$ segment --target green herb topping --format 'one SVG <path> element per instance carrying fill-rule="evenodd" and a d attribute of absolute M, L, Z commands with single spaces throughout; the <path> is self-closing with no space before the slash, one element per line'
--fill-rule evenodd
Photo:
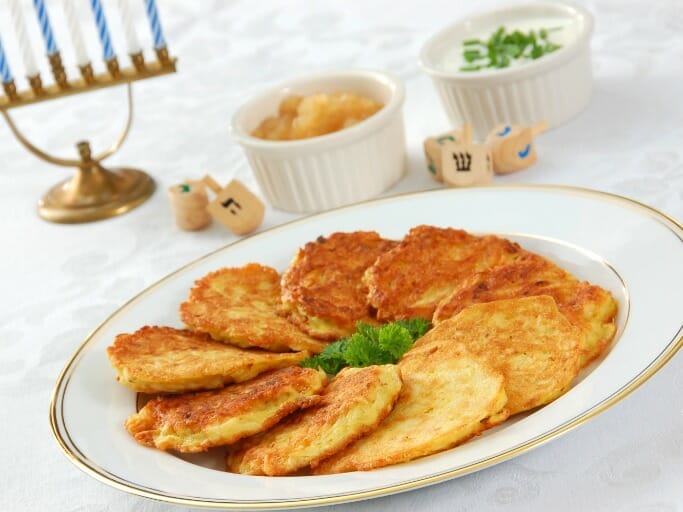
<path fill-rule="evenodd" d="M 527 34 L 518 30 L 507 33 L 505 27 L 500 27 L 485 41 L 476 39 L 464 40 L 463 45 L 463 58 L 467 64 L 461 66 L 460 71 L 474 71 L 486 68 L 508 68 L 512 62 L 518 60 L 535 60 L 558 49 L 562 46 L 554 43 L 548 39 L 548 33 L 562 29 L 558 27 L 546 29 L 541 29 L 537 32 L 531 29 Z"/>
<path fill-rule="evenodd" d="M 418 318 L 413 319 L 401 320 L 377 327 L 362 323 L 357 323 L 357 332 L 349 337 L 341 339 L 329 345 L 319 354 L 311 357 L 301 362 L 301 366 L 316 369 L 320 366 L 326 373 L 334 375 L 346 366 L 359 367 L 365 367 L 377 364 L 392 364 L 397 362 L 406 351 L 410 349 L 415 341 L 426 333 L 430 326 L 430 321 Z"/>

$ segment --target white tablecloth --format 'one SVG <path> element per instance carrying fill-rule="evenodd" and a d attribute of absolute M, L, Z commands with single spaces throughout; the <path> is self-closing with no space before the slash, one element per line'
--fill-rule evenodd
<path fill-rule="evenodd" d="M 159 5 L 170 48 L 180 58 L 178 74 L 135 85 L 137 113 L 130 140 L 109 163 L 134 165 L 152 173 L 160 187 L 151 200 L 133 212 L 111 220 L 83 225 L 54 225 L 38 219 L 34 204 L 47 187 L 68 174 L 29 155 L 0 122 L 0 194 L 2 238 L 0 320 L 0 393 L 3 441 L 0 453 L 0 510 L 161 511 L 171 506 L 131 496 L 89 478 L 66 460 L 51 436 L 47 414 L 50 393 L 59 371 L 90 330 L 137 292 L 183 264 L 237 239 L 219 225 L 198 233 L 180 232 L 173 224 L 165 187 L 191 177 L 210 171 L 221 183 L 235 177 L 258 189 L 240 149 L 228 137 L 229 116 L 249 95 L 281 80 L 325 69 L 356 67 L 384 69 L 399 75 L 407 85 L 405 112 L 410 163 L 409 175 L 387 194 L 436 187 L 425 171 L 420 144 L 424 137 L 449 127 L 430 81 L 417 66 L 417 53 L 425 39 L 445 24 L 474 10 L 475 3 L 452 1 L 390 2 L 277 1 L 189 2 L 162 0 Z M 584 3 L 597 16 L 593 41 L 594 95 L 587 110 L 567 124 L 542 136 L 538 143 L 540 160 L 532 169 L 496 181 L 579 185 L 629 196 L 683 219 L 683 98 L 683 5 L 680 0 L 598 0 Z M 636 392 L 591 421 L 544 446 L 492 468 L 428 488 L 358 504 L 340 505 L 335 510 L 409 511 L 416 510 L 544 510 L 683 511 L 683 357 L 681 353 Z M 75 141 L 89 137 L 97 149 L 108 143 L 124 123 L 124 91 L 119 89 L 85 95 L 16 111 L 17 123 L 43 148 L 68 156 Z M 18 61 L 5 2 L 0 5 L 0 32 L 11 59 Z M 48 2 L 66 57 L 71 53 L 61 20 L 60 1 Z M 296 217 L 268 208 L 261 231 Z M 124 47 L 113 19 L 114 46 Z M 100 53 L 88 26 L 91 53 Z M 148 44 L 144 18 L 138 28 Z M 489 0 L 478 2 L 476 8 L 497 5 Z M 112 19 L 116 7 L 107 3 Z"/>

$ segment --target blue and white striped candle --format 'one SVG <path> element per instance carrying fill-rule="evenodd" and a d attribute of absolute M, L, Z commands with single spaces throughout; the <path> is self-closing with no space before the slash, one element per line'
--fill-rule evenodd
<path fill-rule="evenodd" d="M 96 24 L 99 37 L 103 52 L 103 58 L 105 61 L 109 61 L 115 58 L 115 53 L 114 53 L 108 28 L 106 19 L 101 1 L 102 0 L 90 0 L 90 4 L 92 9 Z"/>
<path fill-rule="evenodd" d="M 11 74 L 2 43 L 2 41 L 0 38 L 0 75 L 2 78 L 2 82 L 6 84 L 12 82 L 13 78 Z"/>
<path fill-rule="evenodd" d="M 155 0 L 144 0 L 147 15 L 150 25 L 155 49 L 165 48 L 166 44 L 160 22 Z"/>
<path fill-rule="evenodd" d="M 33 0 L 33 4 L 37 15 L 43 39 L 45 43 L 46 51 L 48 56 L 58 53 L 58 49 L 48 15 L 44 0 Z"/>

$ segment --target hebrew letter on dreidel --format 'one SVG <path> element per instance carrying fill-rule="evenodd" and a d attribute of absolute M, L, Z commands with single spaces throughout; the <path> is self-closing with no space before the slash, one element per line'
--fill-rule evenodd
<path fill-rule="evenodd" d="M 216 195 L 215 199 L 209 203 L 207 209 L 210 214 L 234 233 L 240 235 L 249 233 L 259 227 L 262 222 L 265 210 L 264 204 L 238 180 L 233 180 L 223 189 L 214 179 L 207 175 L 203 180 Z"/>
<path fill-rule="evenodd" d="M 459 187 L 488 184 L 492 182 L 493 174 L 492 164 L 488 148 L 485 144 L 472 144 L 471 139 L 471 126 L 466 123 L 463 127 L 463 143 L 449 143 L 443 146 L 442 155 L 443 182 L 449 185 Z"/>
<path fill-rule="evenodd" d="M 526 168 L 534 164 L 537 160 L 537 154 L 535 149 L 534 138 L 548 128 L 547 122 L 543 120 L 531 127 L 501 124 L 495 127 L 487 138 L 486 142 L 490 149 L 493 162 L 494 171 L 498 174 L 509 174 Z"/>

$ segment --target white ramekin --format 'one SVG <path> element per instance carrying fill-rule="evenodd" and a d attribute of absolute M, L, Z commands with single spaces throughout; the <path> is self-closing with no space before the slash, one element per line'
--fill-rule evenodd
<path fill-rule="evenodd" d="M 316 74 L 284 83 L 249 100 L 233 115 L 231 129 L 234 140 L 242 145 L 249 163 L 266 198 L 276 208 L 293 212 L 313 212 L 360 201 L 379 194 L 399 180 L 404 174 L 406 165 L 404 128 L 402 110 L 405 94 L 404 86 L 398 78 L 381 72 L 354 70 Z M 291 94 L 308 95 L 322 92 L 354 92 L 384 103 L 383 108 L 371 117 L 351 127 L 323 136 L 291 141 L 269 141 L 253 137 L 249 134 L 264 118 L 276 114 L 281 100 Z"/>
<path fill-rule="evenodd" d="M 453 127 L 458 127 L 464 122 L 472 123 L 475 137 L 481 140 L 499 123 L 531 125 L 545 118 L 551 128 L 562 124 L 583 110 L 590 100 L 592 85 L 590 50 L 590 40 L 593 28 L 593 17 L 587 10 L 575 4 L 552 1 L 536 1 L 511 6 L 477 15 L 451 25 L 428 40 L 421 50 L 419 61 L 421 67 L 432 79 Z M 557 51 L 530 62 L 507 68 L 465 72 L 448 68 L 444 63 L 453 52 L 461 51 L 463 41 L 483 33 L 490 34 L 501 26 L 548 16 L 560 17 L 575 25 L 576 36 Z"/>

